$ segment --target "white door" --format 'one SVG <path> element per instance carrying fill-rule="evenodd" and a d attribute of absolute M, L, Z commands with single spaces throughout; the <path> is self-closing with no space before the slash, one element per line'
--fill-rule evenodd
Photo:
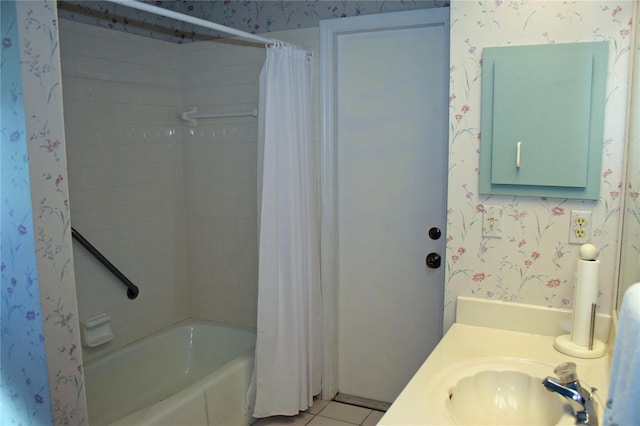
<path fill-rule="evenodd" d="M 385 402 L 392 402 L 442 337 L 444 272 L 442 266 L 433 268 L 426 265 L 426 257 L 432 252 L 431 261 L 445 251 L 448 94 L 448 9 L 433 9 L 424 11 L 353 18 L 355 27 L 349 28 L 348 18 L 339 21 L 342 29 L 333 31 L 331 54 L 333 89 L 329 105 L 325 105 L 324 114 L 330 114 L 332 155 L 323 159 L 333 163 L 322 168 L 332 174 L 332 191 L 325 188 L 325 197 L 332 196 L 335 203 L 331 213 L 334 233 L 333 250 L 333 274 L 337 303 L 333 313 L 336 320 L 337 364 L 337 392 Z M 429 235 L 430 228 L 438 228 L 442 236 L 433 235 Z"/>

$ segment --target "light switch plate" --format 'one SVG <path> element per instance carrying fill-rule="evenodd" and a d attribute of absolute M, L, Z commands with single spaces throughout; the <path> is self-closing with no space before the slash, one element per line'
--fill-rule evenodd
<path fill-rule="evenodd" d="M 502 220 L 503 210 L 501 206 L 486 206 L 485 204 L 483 213 L 482 230 L 482 238 L 502 238 Z"/>

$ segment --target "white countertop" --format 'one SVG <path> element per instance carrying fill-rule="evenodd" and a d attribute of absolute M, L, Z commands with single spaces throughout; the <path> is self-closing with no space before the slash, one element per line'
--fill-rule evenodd
<path fill-rule="evenodd" d="M 449 330 L 438 345 L 410 381 L 378 424 L 384 426 L 431 425 L 439 423 L 430 414 L 425 402 L 428 394 L 427 384 L 442 370 L 459 362 L 490 357 L 509 357 L 529 360 L 550 366 L 547 375 L 554 376 L 553 368 L 560 363 L 570 361 L 576 363 L 578 377 L 582 385 L 597 388 L 601 411 L 608 391 L 610 362 L 608 354 L 600 358 L 592 359 L 582 359 L 569 356 L 556 351 L 553 346 L 555 337 L 460 323 L 456 323 Z"/>

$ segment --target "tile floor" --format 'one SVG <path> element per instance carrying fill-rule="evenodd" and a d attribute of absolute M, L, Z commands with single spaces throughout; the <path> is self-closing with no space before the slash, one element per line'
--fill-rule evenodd
<path fill-rule="evenodd" d="M 314 403 L 312 407 L 296 416 L 291 417 L 285 416 L 277 416 L 261 419 L 254 423 L 254 426 L 280 426 L 284 425 L 295 426 L 351 426 L 355 425 L 370 426 L 375 426 L 384 414 L 383 412 L 333 401 L 326 401 L 317 399 Z"/>

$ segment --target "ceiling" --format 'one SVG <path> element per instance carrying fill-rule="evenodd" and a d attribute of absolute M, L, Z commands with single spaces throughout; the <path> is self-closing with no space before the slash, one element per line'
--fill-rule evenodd
<path fill-rule="evenodd" d="M 449 0 L 407 0 L 361 1 L 348 0 L 338 1 L 310 0 L 286 1 L 245 1 L 235 0 L 213 1 L 188 1 L 144 0 L 149 4 L 214 22 L 254 34 L 301 28 L 317 27 L 319 20 L 408 10 L 449 6 Z M 58 1 L 58 12 L 60 18 L 178 43 L 183 43 L 225 36 L 211 30 L 105 1 L 66 1 Z"/>

